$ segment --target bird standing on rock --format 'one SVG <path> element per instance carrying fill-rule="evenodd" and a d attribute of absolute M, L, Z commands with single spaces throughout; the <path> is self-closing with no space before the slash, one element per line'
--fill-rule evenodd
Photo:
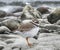
<path fill-rule="evenodd" d="M 33 45 L 29 42 L 29 38 L 34 38 L 32 37 L 37 36 L 39 29 L 40 28 L 36 26 L 30 22 L 26 23 L 21 23 L 18 28 L 18 30 L 14 33 L 18 33 L 22 36 L 25 37 L 28 45 L 29 46 L 31 47 Z"/>

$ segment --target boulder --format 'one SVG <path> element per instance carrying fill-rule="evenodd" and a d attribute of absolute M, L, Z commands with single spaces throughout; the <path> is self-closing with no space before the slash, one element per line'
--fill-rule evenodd
<path fill-rule="evenodd" d="M 40 7 L 36 9 L 42 14 L 46 14 L 47 13 L 48 15 L 49 11 L 47 7 Z"/>
<path fill-rule="evenodd" d="M 4 11 L 8 14 L 9 13 L 21 12 L 23 9 L 23 7 L 19 6 L 4 6 L 0 8 L 0 10 Z"/>
<path fill-rule="evenodd" d="M 59 20 L 55 23 L 53 24 L 60 25 L 60 20 Z"/>
<path fill-rule="evenodd" d="M 45 24 L 43 27 L 46 29 L 53 31 L 57 31 L 55 32 L 60 31 L 60 26 L 59 25 L 49 24 Z"/>
<path fill-rule="evenodd" d="M 60 18 L 60 8 L 56 8 L 55 11 L 54 10 L 51 14 L 47 16 L 48 21 L 52 24 L 56 23 Z"/>
<path fill-rule="evenodd" d="M 20 21 L 12 19 L 9 19 L 2 21 L 0 24 L 9 28 L 11 31 L 17 29 Z"/>
<path fill-rule="evenodd" d="M 5 34 L 3 33 L 11 32 L 11 30 L 10 30 L 6 27 L 5 26 L 1 26 L 0 29 L 0 34 Z"/>
<path fill-rule="evenodd" d="M 35 9 L 30 5 L 26 5 L 23 10 L 21 17 L 22 20 L 27 19 L 37 18 L 41 18 L 41 13 Z"/>
<path fill-rule="evenodd" d="M 6 16 L 8 14 L 4 11 L 0 10 L 0 18 L 2 18 Z"/>

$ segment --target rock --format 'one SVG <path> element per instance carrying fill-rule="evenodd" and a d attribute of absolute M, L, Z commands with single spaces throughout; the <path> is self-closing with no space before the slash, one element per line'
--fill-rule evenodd
<path fill-rule="evenodd" d="M 39 13 L 40 12 L 35 9 L 30 5 L 26 5 L 23 10 L 21 17 L 22 20 L 27 19 L 37 18 L 41 18 L 41 14 Z"/>
<path fill-rule="evenodd" d="M 42 19 L 47 19 L 47 16 L 50 14 L 43 14 L 42 17 Z"/>
<path fill-rule="evenodd" d="M 2 50 L 13 50 L 11 48 L 7 46 L 8 47 L 6 47 Z"/>
<path fill-rule="evenodd" d="M 0 18 L 2 18 L 6 16 L 8 14 L 4 11 L 0 10 Z"/>
<path fill-rule="evenodd" d="M 42 25 L 42 26 L 46 24 L 50 24 L 47 19 L 38 19 L 40 25 Z"/>
<path fill-rule="evenodd" d="M 10 42 L 11 40 L 15 43 L 9 43 L 9 46 L 12 48 L 19 48 L 24 47 L 22 48 L 28 47 L 27 43 L 25 38 L 21 37 L 17 39 L 11 39 Z M 19 39 L 20 39 L 20 40 L 19 41 Z M 22 41 L 22 39 L 23 39 L 23 40 Z M 17 42 L 18 42 L 18 43 L 17 44 Z M 23 47 L 23 45 L 24 45 L 24 46 Z"/>
<path fill-rule="evenodd" d="M 16 49 L 12 49 L 15 50 L 21 50 L 18 48 L 14 48 Z"/>
<path fill-rule="evenodd" d="M 17 17 L 13 16 L 7 16 L 3 18 L 4 20 L 11 19 L 17 20 Z"/>
<path fill-rule="evenodd" d="M 43 29 L 45 28 L 42 29 L 41 27 L 40 32 L 41 33 L 51 33 L 52 31 L 47 30 L 49 29 Z"/>
<path fill-rule="evenodd" d="M 54 31 L 53 30 L 59 31 L 60 27 L 59 25 L 49 24 L 45 24 L 44 27 L 46 29 Z"/>
<path fill-rule="evenodd" d="M 4 18 L 0 18 L 0 23 L 5 20 Z"/>
<path fill-rule="evenodd" d="M 20 8 L 16 8 L 15 11 L 14 11 L 11 13 L 22 12 L 23 10 L 23 8 L 21 6 Z"/>
<path fill-rule="evenodd" d="M 8 15 L 8 13 L 12 13 L 21 12 L 23 9 L 23 7 L 19 6 L 3 6 L 5 7 L 1 7 L 0 10 L 5 11 Z"/>
<path fill-rule="evenodd" d="M 56 8 L 55 11 L 54 11 L 48 16 L 47 17 L 48 21 L 52 24 L 57 22 L 60 18 L 60 8 Z"/>
<path fill-rule="evenodd" d="M 10 16 L 14 16 L 18 17 L 20 14 L 19 15 L 13 14 L 15 13 L 22 12 L 23 8 L 24 7 L 18 6 L 3 6 L 5 7 L 1 7 L 0 10 L 0 17 Z M 10 11 L 9 12 L 9 10 L 10 10 Z"/>
<path fill-rule="evenodd" d="M 25 50 L 29 49 L 30 49 L 30 48 L 27 43 L 26 39 L 20 36 L 19 38 L 10 39 L 7 41 L 13 41 L 13 43 L 9 43 L 8 46 L 12 49 L 20 48 L 19 49 L 21 48 L 22 50 L 25 49 L 23 50 L 27 49 Z M 29 41 L 32 45 L 31 49 L 32 48 L 39 43 L 38 42 L 38 41 L 32 38 L 29 38 Z M 19 35 L 18 34 L 18 36 L 19 36 Z M 18 43 L 17 44 L 17 42 L 18 42 Z"/>
<path fill-rule="evenodd" d="M 39 20 L 37 19 L 25 19 L 27 20 L 23 20 L 22 23 L 29 23 L 33 22 L 39 24 Z"/>
<path fill-rule="evenodd" d="M 4 49 L 4 47 L 0 46 L 0 50 Z"/>
<path fill-rule="evenodd" d="M 45 34 L 43 34 L 45 37 L 41 37 L 42 34 L 41 33 L 40 38 L 38 40 L 40 41 L 39 45 L 38 43 L 39 49 L 44 48 L 41 50 L 45 50 L 45 47 L 48 47 L 46 49 L 50 48 L 48 49 L 53 50 L 57 49 L 55 50 L 60 49 L 60 42 L 59 44 L 60 40 L 60 36 L 59 38 L 60 35 L 58 34 L 52 34 L 54 33 L 50 34 L 47 36 L 45 36 Z M 47 35 L 48 34 L 46 34 L 46 35 Z M 50 35 L 51 35 L 51 36 L 50 37 Z M 57 46 L 57 44 L 58 44 L 58 45 Z"/>
<path fill-rule="evenodd" d="M 13 14 L 13 15 L 17 17 L 21 16 L 22 12 L 17 12 Z"/>
<path fill-rule="evenodd" d="M 7 27 L 3 26 L 1 26 L 0 29 L 0 34 L 5 34 L 3 33 L 11 32 Z"/>
<path fill-rule="evenodd" d="M 60 25 L 60 20 L 59 20 L 54 24 L 59 25 Z"/>
<path fill-rule="evenodd" d="M 47 13 L 48 15 L 49 11 L 48 9 L 50 8 L 44 7 L 40 7 L 36 9 L 42 14 L 46 14 Z"/>
<path fill-rule="evenodd" d="M 11 31 L 14 30 L 16 30 L 18 27 L 20 21 L 18 20 L 12 19 L 8 19 L 3 21 L 2 21 L 1 25 L 8 27 Z"/>
<path fill-rule="evenodd" d="M 34 50 L 55 50 L 55 47 L 53 45 L 43 46 L 39 46 L 38 44 L 37 48 L 36 46 Z"/>
<path fill-rule="evenodd" d="M 39 38 L 37 39 L 46 37 L 51 36 L 57 36 L 59 34 L 51 33 L 40 33 L 39 36 Z"/>
<path fill-rule="evenodd" d="M 0 40 L 0 50 L 2 50 L 8 45 L 6 43 Z"/>
<path fill-rule="evenodd" d="M 21 38 L 19 37 L 21 36 L 13 33 L 9 33 L 11 34 L 0 34 L 0 40 L 6 42 L 4 43 L 9 44 L 14 43 L 15 39 Z M 12 39 L 13 39 L 13 40 L 12 41 Z"/>
<path fill-rule="evenodd" d="M 29 23 L 33 20 L 23 20 L 21 23 L 27 24 L 25 23 Z"/>

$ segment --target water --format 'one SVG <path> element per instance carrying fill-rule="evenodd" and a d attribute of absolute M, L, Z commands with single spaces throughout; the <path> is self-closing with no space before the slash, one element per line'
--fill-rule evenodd
<path fill-rule="evenodd" d="M 9 0 L 11 1 L 7 0 L 0 0 L 0 2 L 10 3 L 14 1 L 16 1 L 20 2 L 21 1 L 27 3 L 25 2 L 30 2 L 39 1 L 43 2 L 48 1 L 56 1 L 57 2 L 58 1 L 59 3 L 60 0 Z"/>

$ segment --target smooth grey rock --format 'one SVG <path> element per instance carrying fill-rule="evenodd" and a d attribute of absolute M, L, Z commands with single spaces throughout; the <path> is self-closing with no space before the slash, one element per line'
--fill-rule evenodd
<path fill-rule="evenodd" d="M 60 20 L 59 20 L 55 23 L 53 24 L 60 25 Z"/>
<path fill-rule="evenodd" d="M 56 8 L 55 11 L 54 11 L 48 16 L 47 17 L 48 21 L 52 24 L 57 22 L 60 18 L 60 8 Z"/>
<path fill-rule="evenodd" d="M 40 13 L 38 13 L 40 12 L 35 9 L 30 5 L 26 5 L 23 10 L 21 17 L 22 20 L 27 19 L 38 18 L 42 18 Z"/>
<path fill-rule="evenodd" d="M 49 30 L 55 30 L 59 31 L 60 30 L 60 26 L 59 25 L 49 24 L 45 24 L 44 27 Z"/>
<path fill-rule="evenodd" d="M 0 34 L 2 34 L 12 31 L 10 30 L 6 27 L 5 26 L 1 26 L 0 29 Z"/>
<path fill-rule="evenodd" d="M 44 7 L 40 7 L 36 9 L 42 14 L 48 14 L 49 12 L 48 8 L 49 9 L 50 8 Z"/>
<path fill-rule="evenodd" d="M 17 29 L 20 22 L 20 21 L 13 19 L 9 19 L 2 21 L 1 25 L 8 27 L 10 30 L 14 30 Z"/>
<path fill-rule="evenodd" d="M 6 16 L 7 14 L 5 11 L 1 10 L 0 11 L 0 18 L 2 18 Z"/>
<path fill-rule="evenodd" d="M 21 12 L 21 9 L 24 9 L 20 6 L 4 6 L 0 8 L 0 10 L 4 11 L 8 14 L 9 13 Z M 18 10 L 19 10 L 19 11 L 18 12 Z"/>

